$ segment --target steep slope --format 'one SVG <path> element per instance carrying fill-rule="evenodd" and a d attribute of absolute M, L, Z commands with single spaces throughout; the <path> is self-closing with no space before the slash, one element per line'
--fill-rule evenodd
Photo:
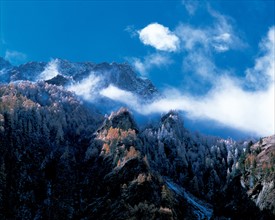
<path fill-rule="evenodd" d="M 0 203 L 0 213 L 1 219 L 127 219 L 176 219 L 195 216 L 184 200 L 167 188 L 165 183 L 159 174 L 152 171 L 144 154 L 137 149 L 143 144 L 138 136 L 138 130 L 130 113 L 125 108 L 111 115 L 99 126 L 101 116 L 94 112 L 88 111 L 72 94 L 62 90 L 58 87 L 43 83 L 35 84 L 28 82 L 21 82 L 16 84 L 1 86 L 0 115 Z M 37 95 L 47 93 L 47 101 L 41 101 Z M 100 128 L 95 132 L 96 127 Z"/>
<path fill-rule="evenodd" d="M 130 112 L 124 108 L 104 118 L 91 107 L 85 106 L 73 93 L 66 91 L 60 87 L 43 82 L 33 83 L 24 81 L 0 86 L 0 211 L 1 219 L 204 219 L 225 217 L 235 219 L 268 219 L 271 215 L 260 209 L 252 202 L 240 182 L 240 170 L 238 163 L 245 146 L 232 141 L 189 133 L 184 127 L 182 117 L 176 112 L 172 111 L 162 117 L 158 125 L 140 130 L 136 124 Z"/>
<path fill-rule="evenodd" d="M 96 168 L 98 175 L 96 179 L 98 180 L 97 188 L 92 191 L 96 194 L 87 211 L 93 218 L 100 219 L 178 219 L 194 215 L 189 210 L 183 199 L 179 197 L 166 187 L 166 185 L 159 174 L 152 171 L 146 157 L 142 152 L 138 150 L 142 144 L 138 134 L 139 132 L 130 113 L 125 109 L 120 109 L 118 112 L 114 113 L 107 118 L 100 129 L 97 132 L 96 140 L 98 140 L 101 146 Z M 91 146 L 87 153 L 93 150 L 95 146 Z"/>
<path fill-rule="evenodd" d="M 258 142 L 254 144 L 247 149 L 247 154 L 242 165 L 241 163 L 243 174 L 241 180 L 243 188 L 247 190 L 247 193 L 250 199 L 262 210 L 272 210 L 273 214 L 275 214 L 275 185 L 274 187 L 275 181 L 275 135 L 263 138 Z"/>
<path fill-rule="evenodd" d="M 227 143 L 222 139 L 211 137 L 207 137 L 200 135 L 194 135 L 187 131 L 183 126 L 183 121 L 179 114 L 172 111 L 163 116 L 160 123 L 157 127 L 145 129 L 142 134 L 142 137 L 144 141 L 143 151 L 147 153 L 148 157 L 152 162 L 152 166 L 159 171 L 162 175 L 167 176 L 173 179 L 177 182 L 186 187 L 196 195 L 202 197 L 206 198 L 211 201 L 216 191 L 218 191 L 225 183 L 227 179 L 227 168 L 231 172 L 234 165 L 233 157 L 231 157 L 232 151 L 242 148 L 242 147 L 235 143 Z"/>
<path fill-rule="evenodd" d="M 0 86 L 0 183 L 0 211 L 1 219 L 34 219 L 32 218 L 60 219 L 54 211 L 48 211 L 56 208 L 63 213 L 70 212 L 71 202 L 74 203 L 72 191 L 75 183 L 79 184 L 78 179 L 82 174 L 74 172 L 76 167 L 84 161 L 84 154 L 89 145 L 95 130 L 102 121 L 103 117 L 92 109 L 87 109 L 74 95 L 55 86 L 43 83 L 35 84 L 27 82 L 22 82 L 17 84 L 4 85 Z"/>
<path fill-rule="evenodd" d="M 214 212 L 216 216 L 223 216 L 230 217 L 234 219 L 274 219 L 274 196 L 275 198 L 274 184 L 274 134 L 273 136 L 264 138 L 254 144 L 250 141 L 245 143 L 245 147 L 235 166 L 235 171 L 230 174 L 230 177 L 222 190 L 216 196 L 215 208 Z"/>

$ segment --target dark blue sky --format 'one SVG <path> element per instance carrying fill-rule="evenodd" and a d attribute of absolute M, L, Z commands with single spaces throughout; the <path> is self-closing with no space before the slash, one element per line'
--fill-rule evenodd
<path fill-rule="evenodd" d="M 127 1 L 14 1 L 0 1 L 0 55 L 16 65 L 29 61 L 48 61 L 54 58 L 60 58 L 72 61 L 113 62 L 130 62 L 141 76 L 150 78 L 157 87 L 169 96 L 183 96 L 195 100 L 201 100 L 206 104 L 211 99 L 216 106 L 222 105 L 221 111 L 227 108 L 215 99 L 215 94 L 226 92 L 219 90 L 219 85 L 233 89 L 239 90 L 252 102 L 261 89 L 259 85 L 267 85 L 274 84 L 274 78 L 268 81 L 256 79 L 267 78 L 274 69 L 274 40 L 275 0 L 259 0 L 195 1 L 184 0 L 178 1 L 167 0 Z M 213 116 L 212 112 L 196 114 L 185 106 L 181 107 L 195 117 L 210 118 L 219 122 L 223 120 Z M 241 115 L 224 124 L 240 129 L 246 126 L 236 123 Z M 264 65 L 257 66 L 257 60 Z M 235 108 L 236 102 L 229 107 Z M 242 109 L 248 109 L 249 103 Z M 227 118 L 231 118 L 231 112 Z"/>

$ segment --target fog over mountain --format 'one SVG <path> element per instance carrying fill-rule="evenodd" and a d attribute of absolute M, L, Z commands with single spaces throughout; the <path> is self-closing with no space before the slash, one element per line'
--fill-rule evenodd
<path fill-rule="evenodd" d="M 174 91 L 161 93 L 150 80 L 139 77 L 129 64 L 107 63 L 96 64 L 89 62 L 77 63 L 59 59 L 55 59 L 49 62 L 31 62 L 17 66 L 12 65 L 4 59 L 0 59 L 0 219 L 273 219 L 275 214 L 274 167 L 275 144 L 273 135 L 259 138 L 251 135 L 249 139 L 240 141 L 189 131 L 185 125 L 193 122 L 185 117 L 192 117 L 192 111 L 201 114 L 204 102 L 196 101 L 178 94 Z M 254 123 L 234 130 L 257 132 L 263 125 L 270 126 L 264 123 L 256 129 L 248 127 Z M 231 88 L 237 86 L 228 80 L 226 84 Z M 214 98 L 206 105 L 219 98 L 213 93 Z M 267 128 L 261 131 L 267 133 L 271 130 Z M 226 87 L 222 87 L 220 92 L 226 91 Z M 192 124 L 193 129 L 199 124 Z"/>
<path fill-rule="evenodd" d="M 33 82 L 45 81 L 48 83 L 61 86 L 66 90 L 73 92 L 85 101 L 93 104 L 104 113 L 109 113 L 117 109 L 121 106 L 126 106 L 142 118 L 143 123 L 150 118 L 154 118 L 156 114 L 163 114 L 172 109 L 182 111 L 189 125 L 191 130 L 200 130 L 200 127 L 207 127 L 211 130 L 213 134 L 236 138 L 258 137 L 272 134 L 274 125 L 272 121 L 273 111 L 272 105 L 273 101 L 272 86 L 272 80 L 266 91 L 261 91 L 251 92 L 241 89 L 237 82 L 225 76 L 220 79 L 221 81 L 204 97 L 193 97 L 189 95 L 180 94 L 180 91 L 172 88 L 161 91 L 156 88 L 150 80 L 138 76 L 135 71 L 129 64 L 105 63 L 96 64 L 91 62 L 78 63 L 60 59 L 54 59 L 47 63 L 43 62 L 30 62 L 17 66 L 13 66 L 7 61 L 1 58 L 1 75 L 0 79 L 2 83 L 16 82 L 26 80 Z M 270 76 L 275 67 L 273 66 L 269 71 Z M 272 61 L 267 61 L 267 67 L 272 64 Z M 259 115 L 255 120 L 254 115 Z M 208 124 L 212 124 L 209 128 Z"/>

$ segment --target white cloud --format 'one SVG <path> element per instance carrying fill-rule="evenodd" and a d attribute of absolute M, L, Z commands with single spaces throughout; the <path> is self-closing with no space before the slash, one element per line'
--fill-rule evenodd
<path fill-rule="evenodd" d="M 133 107 L 134 106 L 139 106 L 139 101 L 137 97 L 133 94 L 131 92 L 120 89 L 111 84 L 106 88 L 100 91 L 100 94 L 103 96 L 108 98 L 125 104 Z"/>
<path fill-rule="evenodd" d="M 213 38 L 212 45 L 217 52 L 224 52 L 230 49 L 230 45 L 232 41 L 231 35 L 228 33 L 223 33 Z"/>
<path fill-rule="evenodd" d="M 274 102 L 275 97 L 274 90 L 274 61 L 274 41 L 275 27 L 272 27 L 269 31 L 267 36 L 261 44 L 261 51 L 264 55 L 255 60 L 255 66 L 247 70 L 251 74 L 255 73 L 260 77 L 268 77 L 266 88 L 259 90 L 249 91 L 242 88 L 245 83 L 239 79 L 233 78 L 225 74 L 218 76 L 213 83 L 212 88 L 208 93 L 203 96 L 199 97 L 183 94 L 175 89 L 165 94 L 166 98 L 154 102 L 146 105 L 140 104 L 138 99 L 132 93 L 119 90 L 119 89 L 110 88 L 105 94 L 108 97 L 115 100 L 119 100 L 126 104 L 130 105 L 134 110 L 142 114 L 149 114 L 159 112 L 166 112 L 172 109 L 181 110 L 185 111 L 191 119 L 210 119 L 230 127 L 261 136 L 271 135 L 275 133 Z M 129 104 L 128 100 L 133 100 Z"/>
<path fill-rule="evenodd" d="M 158 50 L 170 52 L 174 52 L 178 50 L 179 48 L 179 40 L 177 36 L 166 27 L 160 24 L 156 23 L 152 23 L 150 24 L 144 28 L 138 31 L 139 37 L 139 38 L 143 44 L 152 46 Z"/>
<path fill-rule="evenodd" d="M 262 52 L 266 52 L 264 56 L 258 58 L 255 62 L 255 66 L 246 70 L 246 78 L 252 87 L 259 89 L 262 88 L 266 88 L 268 82 L 273 81 L 274 83 L 274 73 L 275 75 L 274 66 L 275 54 L 274 50 L 275 40 L 275 26 L 271 27 L 266 38 L 264 38 L 261 44 L 261 48 Z"/>
<path fill-rule="evenodd" d="M 145 56 L 143 60 L 142 60 L 138 58 L 134 58 L 130 59 L 130 61 L 136 70 L 142 75 L 146 76 L 152 68 L 157 67 L 161 67 L 166 66 L 172 63 L 172 61 L 168 55 L 161 54 L 159 53 L 154 53 L 156 54 L 151 54 L 147 56 Z"/>
<path fill-rule="evenodd" d="M 215 40 L 218 41 L 230 42 L 231 40 L 231 35 L 228 33 L 222 33 L 224 34 L 220 34 L 220 35 L 215 37 Z"/>
<path fill-rule="evenodd" d="M 97 98 L 98 88 L 100 87 L 100 83 L 102 80 L 99 76 L 95 76 L 92 72 L 88 77 L 79 82 L 72 85 L 68 86 L 67 90 L 74 92 L 78 95 L 83 97 L 86 100 L 91 101 Z"/>
<path fill-rule="evenodd" d="M 267 38 L 265 38 L 261 44 L 261 51 L 265 54 L 257 59 L 256 59 L 254 67 L 247 70 L 247 73 L 251 74 L 256 73 L 259 78 L 269 76 L 265 89 L 250 91 L 245 90 L 242 86 L 245 82 L 231 78 L 225 75 L 219 77 L 213 85 L 213 89 L 209 91 L 206 95 L 201 98 L 177 94 L 177 97 L 173 97 L 166 95 L 167 98 L 156 102 L 151 105 L 145 107 L 143 111 L 147 114 L 156 111 L 164 112 L 170 109 L 177 109 L 186 111 L 191 118 L 206 118 L 211 119 L 231 127 L 256 134 L 262 136 L 271 135 L 275 133 L 274 104 L 274 72 L 275 74 L 274 64 L 275 60 L 274 55 L 274 42 L 275 28 L 273 27 L 269 30 Z"/>
<path fill-rule="evenodd" d="M 7 50 L 5 54 L 5 57 L 4 58 L 12 64 L 14 65 L 18 65 L 23 63 L 25 62 L 27 58 L 26 54 L 22 53 L 22 52 Z"/>
<path fill-rule="evenodd" d="M 49 80 L 53 78 L 59 74 L 58 69 L 58 60 L 56 59 L 48 63 L 43 72 L 41 72 L 41 73 L 37 78 L 37 80 Z"/>
<path fill-rule="evenodd" d="M 255 65 L 245 70 L 246 78 L 231 77 L 236 74 L 220 69 L 215 64 L 213 58 L 216 53 L 223 53 L 229 50 L 241 50 L 247 46 L 234 26 L 234 21 L 230 18 L 215 11 L 208 6 L 208 11 L 213 19 L 213 24 L 204 26 L 194 26 L 187 24 L 180 24 L 173 32 L 159 24 L 151 24 L 138 32 L 140 39 L 144 44 L 152 46 L 159 50 L 170 51 L 177 51 L 181 50 L 185 56 L 183 62 L 184 73 L 189 71 L 198 75 L 197 80 L 203 83 L 208 83 L 210 88 L 206 94 L 199 96 L 195 96 L 173 89 L 164 94 L 166 98 L 161 99 L 149 104 L 140 104 L 138 99 L 129 104 L 135 111 L 145 115 L 158 112 L 166 112 L 172 109 L 181 110 L 187 113 L 190 118 L 197 119 L 209 119 L 233 128 L 261 136 L 271 135 L 275 133 L 274 100 L 275 98 L 274 71 L 275 55 L 274 49 L 275 41 L 275 27 L 270 28 L 269 32 L 260 45 L 260 52 L 261 56 L 255 59 Z M 137 59 L 135 65 L 138 70 L 143 73 L 149 72 L 146 63 L 147 62 Z M 188 5 L 189 0 L 183 2 L 190 15 L 195 14 L 196 6 Z M 166 37 L 161 36 L 173 35 L 175 40 L 166 41 Z M 248 90 L 248 84 L 252 85 Z M 128 93 L 128 97 L 134 94 Z"/>
<path fill-rule="evenodd" d="M 136 96 L 131 93 L 132 92 L 125 91 L 111 85 L 108 88 L 101 91 L 101 95 L 128 105 L 141 114 L 147 115 L 158 112 L 160 113 L 167 112 L 172 109 L 185 111 L 189 118 L 198 119 L 208 119 L 213 120 L 221 124 L 256 135 L 263 136 L 271 135 L 275 133 L 274 126 L 274 85 L 271 84 L 268 90 L 251 92 L 243 90 L 240 86 L 239 82 L 233 80 L 227 77 L 222 77 L 212 90 L 203 97 L 186 96 L 178 91 L 171 93 L 166 93 L 166 98 L 154 102 L 150 104 L 141 104 Z"/>
<path fill-rule="evenodd" d="M 200 98 L 190 96 L 180 95 L 172 98 L 168 97 L 164 99 L 155 102 L 150 105 L 145 106 L 141 109 L 141 113 L 148 114 L 156 112 L 166 112 L 172 109 L 182 110 L 186 112 L 190 118 L 197 119 L 210 119 L 230 127 L 262 136 L 270 135 L 274 134 L 274 87 L 270 86 L 268 90 L 256 92 L 248 92 L 242 89 L 238 84 L 231 79 L 225 77 L 220 79 L 219 85 L 218 85 L 205 96 Z"/>

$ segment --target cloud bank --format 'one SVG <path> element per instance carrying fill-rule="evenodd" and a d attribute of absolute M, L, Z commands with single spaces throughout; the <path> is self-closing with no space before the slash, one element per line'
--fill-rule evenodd
<path fill-rule="evenodd" d="M 255 60 L 255 66 L 246 70 L 246 80 L 234 78 L 224 73 L 219 76 L 213 83 L 212 88 L 208 93 L 203 96 L 199 97 L 183 94 L 179 91 L 174 89 L 173 92 L 166 92 L 166 98 L 154 102 L 150 104 L 141 104 L 140 100 L 130 92 L 121 90 L 112 86 L 100 94 L 114 100 L 119 101 L 128 105 L 141 114 L 149 114 L 159 112 L 166 112 L 172 109 L 185 111 L 190 118 L 197 119 L 208 119 L 213 120 L 221 124 L 256 135 L 261 136 L 271 135 L 275 133 L 274 116 L 274 64 L 275 60 L 274 55 L 274 51 L 275 27 L 271 27 L 266 38 L 260 43 L 260 50 L 263 55 Z M 262 78 L 267 79 L 265 88 L 250 90 L 246 90 L 245 85 L 251 81 L 257 83 L 254 79 Z M 228 36 L 223 36 L 226 40 Z"/>
<path fill-rule="evenodd" d="M 68 90 L 74 92 L 78 95 L 83 97 L 84 99 L 88 101 L 92 101 L 96 98 L 96 94 L 98 90 L 98 88 L 102 80 L 100 77 L 95 75 L 96 74 L 91 73 L 88 77 L 79 82 L 74 84 L 67 87 Z"/>
<path fill-rule="evenodd" d="M 140 104 L 138 98 L 133 94 L 131 92 L 120 89 L 111 84 L 106 88 L 100 91 L 100 95 L 101 95 L 108 98 L 118 102 L 124 103 L 128 105 L 133 107 L 135 106 L 139 106 Z"/>
<path fill-rule="evenodd" d="M 138 31 L 139 37 L 139 38 L 143 44 L 152 46 L 158 50 L 163 51 L 174 52 L 178 50 L 179 48 L 179 40 L 177 36 L 169 30 L 169 28 L 157 23 L 151 23 L 144 28 Z"/>

